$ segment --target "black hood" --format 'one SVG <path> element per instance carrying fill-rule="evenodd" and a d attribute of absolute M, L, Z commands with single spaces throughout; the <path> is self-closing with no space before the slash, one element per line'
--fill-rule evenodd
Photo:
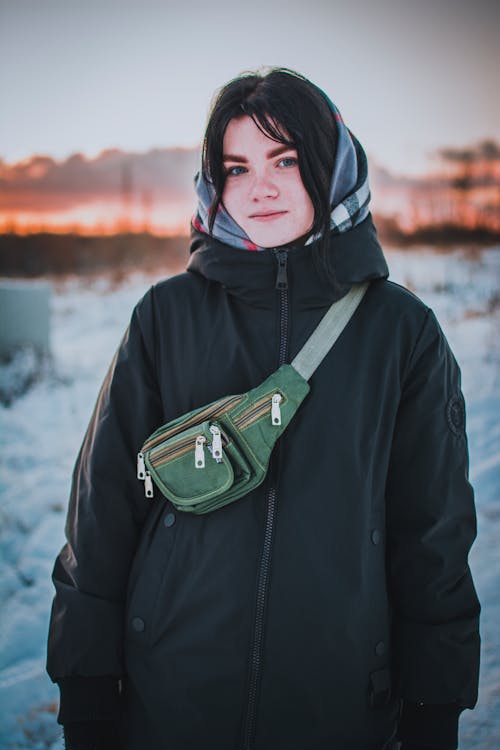
<path fill-rule="evenodd" d="M 287 272 L 288 284 L 293 302 L 299 309 L 321 307 L 328 305 L 344 294 L 353 283 L 388 277 L 390 273 L 370 214 L 362 223 L 344 233 L 330 233 L 330 246 L 338 287 L 334 286 L 315 266 L 312 254 L 314 243 L 304 246 L 291 244 L 287 249 Z M 255 252 L 234 248 L 192 229 L 191 256 L 186 270 L 200 274 L 209 280 L 221 283 L 228 292 L 255 306 L 267 308 L 273 307 L 276 297 L 277 258 L 275 248 Z"/>

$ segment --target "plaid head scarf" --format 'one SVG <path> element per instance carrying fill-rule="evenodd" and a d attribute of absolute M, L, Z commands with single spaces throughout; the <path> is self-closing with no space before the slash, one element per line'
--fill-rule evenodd
<path fill-rule="evenodd" d="M 338 143 L 330 190 L 330 230 L 339 233 L 347 231 L 363 221 L 369 213 L 370 190 L 368 180 L 368 168 L 366 155 L 360 143 L 346 126 L 338 109 L 325 93 L 321 92 L 329 104 L 334 114 L 337 127 Z M 221 204 L 213 226 L 212 234 L 218 240 L 233 247 L 249 250 L 258 251 L 265 249 L 254 244 L 245 232 L 234 220 Z M 194 179 L 198 202 L 197 210 L 191 222 L 193 228 L 209 235 L 209 210 L 215 198 L 215 191 L 213 185 L 204 179 L 201 168 L 196 174 Z M 320 237 L 321 232 L 309 237 L 305 245 L 309 244 Z"/>

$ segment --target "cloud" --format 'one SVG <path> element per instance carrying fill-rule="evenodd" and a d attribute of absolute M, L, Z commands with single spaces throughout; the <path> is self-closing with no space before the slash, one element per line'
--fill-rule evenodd
<path fill-rule="evenodd" d="M 35 155 L 24 161 L 9 165 L 0 161 L 0 212 L 26 212 L 44 214 L 71 210 L 86 205 L 100 203 L 105 204 L 147 201 L 151 204 L 174 202 L 195 205 L 193 178 L 199 166 L 199 149 L 157 148 L 144 153 L 127 152 L 119 149 L 108 149 L 91 159 L 77 152 L 61 162 L 45 155 Z M 372 185 L 381 189 L 409 187 L 414 180 L 404 176 L 395 175 L 370 158 L 370 175 Z"/>
<path fill-rule="evenodd" d="M 0 160 L 0 211 L 11 211 L 52 212 L 56 210 L 66 210 L 88 203 L 141 199 L 146 195 L 149 202 L 194 200 L 193 176 L 198 168 L 199 154 L 198 149 L 159 148 L 143 153 L 131 153 L 116 149 L 109 149 L 90 159 L 78 152 L 61 162 L 47 156 L 35 155 L 24 161 L 9 165 Z"/>
<path fill-rule="evenodd" d="M 21 162 L 10 164 L 0 161 L 0 229 L 13 226 L 17 228 L 42 226 L 59 227 L 71 225 L 110 231 L 126 225 L 131 229 L 148 228 L 158 232 L 187 230 L 190 217 L 196 204 L 193 177 L 199 166 L 199 150 L 194 148 L 157 148 L 141 153 L 129 152 L 118 149 L 107 149 L 93 159 L 77 152 L 61 162 L 45 155 L 35 155 Z M 434 153 L 437 169 L 432 173 L 415 176 L 395 174 L 370 157 L 369 170 L 373 210 L 382 213 L 407 213 L 409 206 L 432 200 L 435 205 L 449 203 L 449 190 L 453 188 L 482 189 L 483 202 L 497 202 L 496 193 L 500 179 L 500 146 L 495 140 L 484 140 L 461 148 L 442 148 Z M 463 187 L 457 180 L 465 169 L 466 179 Z"/>

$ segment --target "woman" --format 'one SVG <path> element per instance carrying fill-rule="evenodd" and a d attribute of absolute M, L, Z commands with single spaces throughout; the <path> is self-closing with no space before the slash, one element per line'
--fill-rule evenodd
<path fill-rule="evenodd" d="M 469 483 L 465 414 L 459 368 L 432 311 L 410 292 L 391 281 L 370 215 L 366 155 L 327 96 L 304 77 L 285 68 L 241 76 L 223 87 L 213 105 L 204 139 L 201 171 L 196 180 L 199 206 L 192 228 L 191 258 L 186 272 L 155 285 L 139 303 L 103 385 L 76 465 L 67 526 L 68 540 L 53 569 L 56 589 L 49 641 L 48 672 L 61 688 L 60 715 L 69 749 L 197 750 L 202 747 L 220 750 L 378 750 L 395 747 L 446 750 L 457 747 L 458 714 L 476 702 L 478 663 L 478 604 L 466 558 L 475 535 L 473 493 Z M 333 302 L 363 280 L 372 282 L 348 326 L 310 380 L 311 391 L 273 451 L 265 482 L 246 497 L 205 515 L 179 512 L 158 491 L 150 502 L 136 476 L 135 457 L 143 442 L 159 425 L 226 395 L 246 392 L 296 355 Z"/>

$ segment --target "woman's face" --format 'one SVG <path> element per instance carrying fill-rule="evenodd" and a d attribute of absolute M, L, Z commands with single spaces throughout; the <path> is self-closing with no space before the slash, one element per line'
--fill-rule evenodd
<path fill-rule="evenodd" d="M 297 151 L 266 136 L 257 126 L 251 117 L 245 115 L 231 120 L 226 129 L 223 141 L 223 165 L 226 176 L 222 200 L 225 209 L 246 233 L 252 242 L 261 247 L 275 247 L 289 243 L 304 235 L 311 229 L 314 218 L 314 208 L 311 200 L 303 185 L 299 170 Z"/>

